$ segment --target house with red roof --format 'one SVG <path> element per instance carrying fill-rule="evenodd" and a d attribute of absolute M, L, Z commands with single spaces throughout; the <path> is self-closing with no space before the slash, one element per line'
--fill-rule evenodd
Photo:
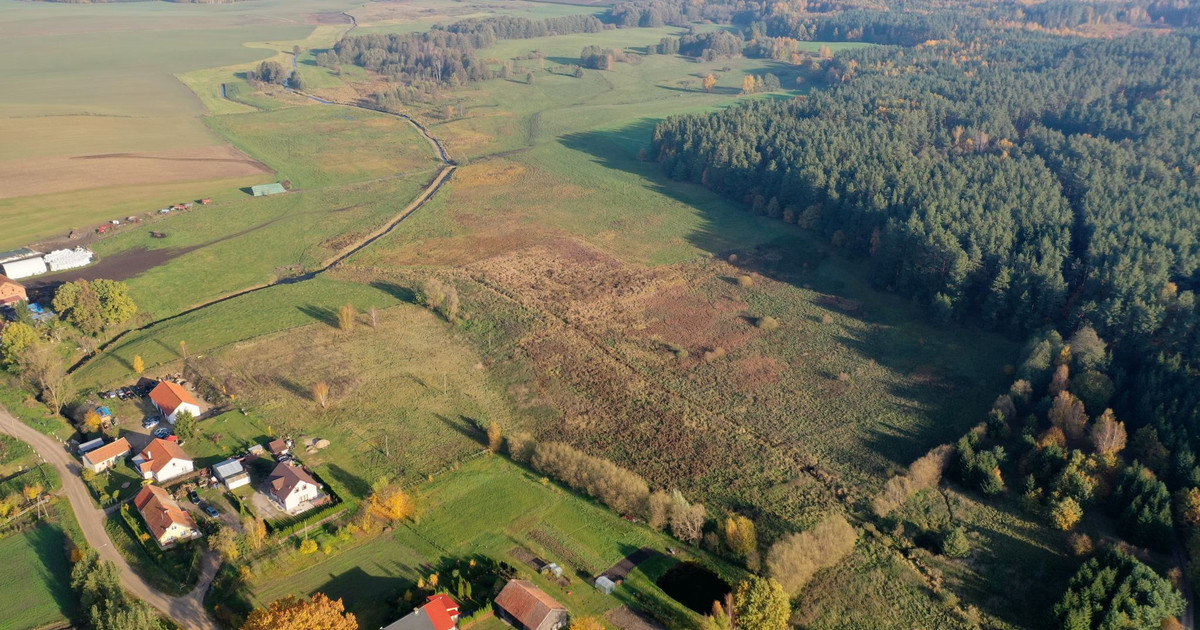
<path fill-rule="evenodd" d="M 502 619 L 520 630 L 560 630 L 569 624 L 569 614 L 566 608 L 528 580 L 514 580 L 507 583 L 495 600 L 495 609 Z"/>
<path fill-rule="evenodd" d="M 163 416 L 173 425 L 176 421 L 179 414 L 185 411 L 190 412 L 194 418 L 201 414 L 199 403 L 192 394 L 179 384 L 163 380 L 148 395 L 153 403 Z"/>
<path fill-rule="evenodd" d="M 112 442 L 86 452 L 82 456 L 82 463 L 90 472 L 99 473 L 111 469 L 119 459 L 128 455 L 131 451 L 131 444 L 123 437 Z"/>
<path fill-rule="evenodd" d="M 151 535 L 162 548 L 168 548 L 182 541 L 194 539 L 201 535 L 191 515 L 182 509 L 166 490 L 152 485 L 143 487 L 134 499 L 134 504 L 147 526 Z"/>
<path fill-rule="evenodd" d="M 0 275 L 0 305 L 8 305 L 27 300 L 27 295 L 25 287 L 21 284 L 4 275 Z"/>
<path fill-rule="evenodd" d="M 133 465 L 142 475 L 144 479 L 151 479 L 157 482 L 162 483 L 194 471 L 194 462 L 175 441 L 154 439 L 145 449 L 133 457 Z"/>
<path fill-rule="evenodd" d="M 437 594 L 427 598 L 427 603 L 416 609 L 408 615 L 387 626 L 381 630 L 452 630 L 456 628 L 459 615 L 459 605 L 447 594 Z"/>

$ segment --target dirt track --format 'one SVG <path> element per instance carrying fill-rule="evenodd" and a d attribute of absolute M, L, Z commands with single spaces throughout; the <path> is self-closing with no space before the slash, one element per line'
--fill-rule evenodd
<path fill-rule="evenodd" d="M 219 556 L 208 550 L 202 558 L 200 578 L 195 588 L 185 596 L 177 597 L 168 596 L 155 589 L 137 575 L 113 545 L 104 526 L 107 517 L 104 512 L 93 505 L 90 495 L 79 475 L 80 465 L 65 449 L 64 445 L 22 423 L 0 406 L 0 430 L 30 444 L 45 461 L 55 467 L 62 480 L 63 488 L 59 493 L 66 496 L 78 521 L 85 538 L 90 546 L 97 551 L 102 559 L 113 562 L 118 568 L 123 586 L 132 595 L 144 601 L 185 628 L 192 630 L 217 630 L 218 626 L 209 616 L 203 605 L 203 598 L 219 567 Z"/>

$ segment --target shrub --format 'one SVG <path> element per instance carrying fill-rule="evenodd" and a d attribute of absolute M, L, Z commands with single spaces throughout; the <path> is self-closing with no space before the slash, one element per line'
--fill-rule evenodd
<path fill-rule="evenodd" d="M 857 541 L 858 533 L 839 513 L 827 517 L 811 530 L 786 536 L 773 545 L 767 557 L 768 573 L 780 582 L 788 593 L 794 596 L 803 588 L 818 570 L 837 563 L 852 551 Z"/>
<path fill-rule="evenodd" d="M 778 329 L 780 324 L 779 324 L 778 320 L 770 316 L 764 316 L 756 320 L 756 326 L 761 329 L 767 331 L 772 331 Z"/>
<path fill-rule="evenodd" d="M 944 555 L 951 558 L 962 558 L 967 556 L 970 552 L 970 541 L 962 527 L 952 527 L 944 532 L 941 541 L 941 550 Z"/>

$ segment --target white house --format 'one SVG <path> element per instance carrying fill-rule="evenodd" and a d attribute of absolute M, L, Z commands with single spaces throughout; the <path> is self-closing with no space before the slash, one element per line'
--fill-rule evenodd
<path fill-rule="evenodd" d="M 213 465 L 213 474 L 230 490 L 250 484 L 250 476 L 243 466 L 241 461 L 234 459 L 229 459 Z"/>
<path fill-rule="evenodd" d="M 285 462 L 277 465 L 268 478 L 264 489 L 267 494 L 274 499 L 289 513 L 295 513 L 303 507 L 301 503 L 315 501 L 322 497 L 319 484 L 301 467 Z"/>
<path fill-rule="evenodd" d="M 163 416 L 173 425 L 181 412 L 187 411 L 191 413 L 193 417 L 199 417 L 201 410 L 198 401 L 183 387 L 175 383 L 163 380 L 150 392 L 150 399 Z"/>
<path fill-rule="evenodd" d="M 82 456 L 82 463 L 90 472 L 99 473 L 112 468 L 120 458 L 127 456 L 131 451 L 131 447 L 126 438 L 122 437 L 110 443 L 86 451 Z"/>
<path fill-rule="evenodd" d="M 142 452 L 134 456 L 133 461 L 134 466 L 142 475 L 146 479 L 152 479 L 157 482 L 162 483 L 194 471 L 194 463 L 176 442 L 155 438 Z"/>
<path fill-rule="evenodd" d="M 145 486 L 134 499 L 134 503 L 159 547 L 168 548 L 179 542 L 196 538 L 201 535 L 191 515 L 181 509 L 167 491 L 155 486 Z"/>

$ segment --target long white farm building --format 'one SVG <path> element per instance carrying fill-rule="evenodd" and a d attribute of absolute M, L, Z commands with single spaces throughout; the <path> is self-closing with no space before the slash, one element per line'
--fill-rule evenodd
<path fill-rule="evenodd" d="M 0 265 L 0 272 L 7 277 L 14 279 L 20 279 L 45 273 L 49 271 L 42 257 L 37 257 L 5 262 Z"/>
<path fill-rule="evenodd" d="M 82 267 L 90 264 L 94 256 L 93 251 L 80 247 L 72 249 L 55 250 L 47 254 L 21 258 L 10 258 L 0 262 L 0 273 L 12 279 L 19 279 L 38 275 L 50 272 L 57 272 Z M 31 254 L 37 254 L 31 250 L 27 250 Z"/>

